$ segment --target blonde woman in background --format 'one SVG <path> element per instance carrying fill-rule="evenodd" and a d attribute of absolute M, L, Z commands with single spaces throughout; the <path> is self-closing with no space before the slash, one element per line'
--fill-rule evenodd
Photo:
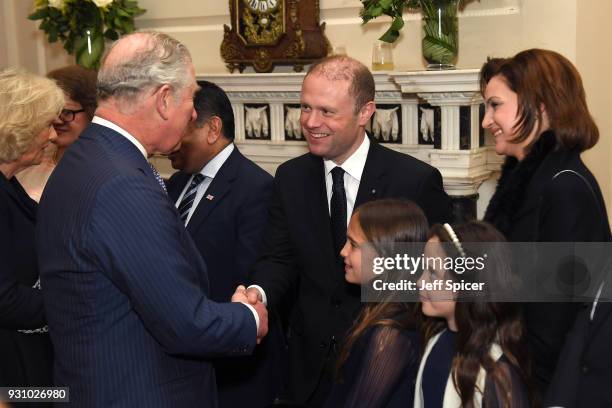
<path fill-rule="evenodd" d="M 45 328 L 46 322 L 39 280 L 39 271 L 35 246 L 35 229 L 37 205 L 26 193 L 15 176 L 21 170 L 42 162 L 45 149 L 57 136 L 53 125 L 65 103 L 62 91 L 52 80 L 10 69 L 0 71 L 0 296 L 0 386 L 47 386 L 52 384 L 52 347 Z"/>
<path fill-rule="evenodd" d="M 58 137 L 53 140 L 53 144 L 46 149 L 41 165 L 29 167 L 18 174 L 17 178 L 31 198 L 38 202 L 41 197 L 43 190 L 50 175 L 68 147 L 77 140 L 79 136 L 92 120 L 97 105 L 96 98 L 96 86 L 97 72 L 75 65 L 71 65 L 48 72 L 47 77 L 55 81 L 59 87 L 63 90 L 66 101 L 57 121 L 53 124 Z"/>

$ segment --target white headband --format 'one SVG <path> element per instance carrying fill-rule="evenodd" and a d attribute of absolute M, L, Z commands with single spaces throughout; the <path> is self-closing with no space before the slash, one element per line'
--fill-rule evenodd
<path fill-rule="evenodd" d="M 446 223 L 443 226 L 449 235 L 454 245 L 462 257 L 466 257 L 465 251 L 464 250 L 456 234 L 450 224 Z"/>

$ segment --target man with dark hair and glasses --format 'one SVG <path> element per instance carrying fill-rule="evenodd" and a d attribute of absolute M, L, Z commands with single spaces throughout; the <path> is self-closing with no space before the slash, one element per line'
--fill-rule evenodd
<path fill-rule="evenodd" d="M 48 148 L 40 166 L 32 166 L 16 175 L 26 191 L 35 201 L 39 201 L 43 190 L 51 173 L 69 145 L 73 143 L 90 123 L 97 105 L 96 98 L 96 85 L 97 75 L 96 71 L 90 70 L 77 65 L 71 65 L 51 71 L 47 76 L 55 81 L 64 92 L 65 100 L 65 105 L 54 125 L 57 137 L 53 142 L 54 146 Z"/>

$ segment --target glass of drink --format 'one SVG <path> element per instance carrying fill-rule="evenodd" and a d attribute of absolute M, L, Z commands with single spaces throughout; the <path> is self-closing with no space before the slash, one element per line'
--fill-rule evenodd
<path fill-rule="evenodd" d="M 382 41 L 378 41 L 373 44 L 372 53 L 372 71 L 392 71 L 394 68 L 393 57 L 392 52 L 392 48 L 391 44 Z"/>

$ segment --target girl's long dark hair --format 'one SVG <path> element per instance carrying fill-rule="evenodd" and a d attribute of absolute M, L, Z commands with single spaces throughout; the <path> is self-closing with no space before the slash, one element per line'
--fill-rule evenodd
<path fill-rule="evenodd" d="M 498 301 L 504 296 L 499 291 L 508 291 L 517 286 L 510 269 L 510 258 L 503 235 L 488 223 L 477 221 L 472 221 L 453 228 L 465 252 L 466 257 L 477 257 L 487 253 L 485 268 L 480 271 L 475 270 L 458 275 L 454 271 L 450 271 L 450 278 L 474 282 L 484 282 L 491 292 L 480 293 L 478 297 L 466 292 L 459 292 L 455 309 L 455 319 L 458 330 L 456 338 L 456 351 L 451 370 L 454 385 L 461 398 L 462 407 L 473 407 L 477 376 L 482 366 L 499 391 L 501 406 L 508 407 L 512 405 L 512 386 L 510 373 L 490 357 L 490 349 L 493 343 L 498 343 L 511 366 L 515 369 L 522 381 L 529 387 L 529 363 L 525 346 L 522 340 L 524 332 L 520 303 Z M 437 224 L 432 227 L 429 234 L 430 238 L 436 235 L 443 244 L 447 255 L 455 258 L 460 256 L 447 231 L 442 225 Z M 446 322 L 439 318 L 426 318 L 421 327 L 425 342 L 446 327 Z M 491 243 L 482 245 L 478 243 Z"/>
<path fill-rule="evenodd" d="M 391 256 L 395 249 L 394 244 L 401 243 L 421 243 L 426 241 L 428 226 L 426 217 L 421 209 L 411 201 L 392 199 L 382 199 L 363 204 L 355 211 L 353 217 L 357 217 L 366 240 L 379 256 Z M 399 302 L 390 300 L 366 304 L 352 326 L 341 350 L 337 365 L 337 372 L 340 373 L 343 365 L 346 361 L 355 342 L 368 329 L 376 325 L 389 326 L 395 326 L 402 329 L 415 329 L 417 309 L 414 303 Z"/>

